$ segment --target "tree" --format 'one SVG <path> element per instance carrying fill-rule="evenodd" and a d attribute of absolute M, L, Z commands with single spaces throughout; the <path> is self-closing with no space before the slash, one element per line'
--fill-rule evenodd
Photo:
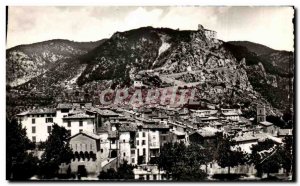
<path fill-rule="evenodd" d="M 59 169 L 59 165 L 63 163 L 70 163 L 71 157 L 72 159 L 72 154 L 73 154 L 71 149 L 69 146 L 69 141 L 68 139 L 70 136 L 69 132 L 63 127 L 61 127 L 56 124 L 54 124 L 51 132 L 46 142 L 45 143 L 45 150 L 42 156 L 40 163 L 40 175 L 44 178 L 52 178 L 56 176 L 57 174 Z"/>
<path fill-rule="evenodd" d="M 161 149 L 160 155 L 158 159 L 158 165 L 159 169 L 162 169 L 166 171 L 168 178 L 172 177 L 173 180 L 178 181 L 197 181 L 204 180 L 207 176 L 205 172 L 199 168 L 200 166 L 205 163 L 204 155 L 202 149 L 203 149 L 200 145 L 194 144 L 187 146 L 183 143 L 166 143 Z"/>
<path fill-rule="evenodd" d="M 263 170 L 261 161 L 263 160 L 260 154 L 260 152 L 267 150 L 268 150 L 273 147 L 274 147 L 275 144 L 274 141 L 270 140 L 271 139 L 267 139 L 263 141 L 259 141 L 258 144 L 252 146 L 251 149 L 251 153 L 249 157 L 250 162 L 253 163 L 257 171 L 257 176 L 262 176 Z M 266 167 L 265 165 L 265 169 L 266 171 Z"/>
<path fill-rule="evenodd" d="M 117 171 L 117 172 L 119 179 L 123 179 L 127 180 L 134 179 L 134 175 L 133 171 L 134 167 L 131 165 L 127 163 L 129 162 L 125 161 L 124 162 L 124 163 L 120 165 L 120 166 Z"/>
<path fill-rule="evenodd" d="M 119 166 L 116 172 L 115 169 L 111 168 L 106 171 L 101 171 L 98 177 L 100 179 L 120 180 L 130 180 L 134 179 L 134 175 L 133 170 L 135 168 L 126 161 L 124 161 L 124 163 Z"/>
<path fill-rule="evenodd" d="M 282 158 L 282 165 L 285 170 L 286 170 L 286 175 L 288 176 L 290 172 L 292 167 L 293 157 L 293 137 L 291 136 L 286 136 L 283 141 L 284 143 L 284 145 L 280 148 L 279 152 Z"/>
<path fill-rule="evenodd" d="M 6 122 L 7 126 L 6 127 L 6 139 L 7 137 L 6 144 L 6 178 L 9 180 L 27 180 L 35 174 L 37 170 L 37 158 L 31 154 L 26 152 L 34 146 L 27 137 L 26 134 L 26 129 L 22 127 L 20 123 L 18 123 L 16 119 L 12 119 L 10 122 L 7 118 Z"/>
<path fill-rule="evenodd" d="M 103 171 L 101 171 L 98 177 L 100 180 L 106 180 L 104 179 L 112 180 L 117 179 L 117 171 L 116 173 L 115 169 L 111 168 L 106 171 L 101 170 Z"/>
<path fill-rule="evenodd" d="M 267 173 L 268 176 L 268 178 L 270 173 L 277 173 L 278 171 L 281 167 L 281 162 L 282 162 L 280 154 L 279 154 L 277 150 L 276 152 L 272 154 L 260 162 L 261 166 L 263 172 Z"/>
<path fill-rule="evenodd" d="M 219 165 L 223 168 L 228 167 L 228 174 L 230 174 L 230 168 L 238 165 L 243 164 L 246 162 L 246 154 L 241 151 L 236 150 L 232 150 L 231 147 L 232 146 L 235 144 L 227 138 L 224 138 L 220 140 L 217 148 L 216 159 Z"/>

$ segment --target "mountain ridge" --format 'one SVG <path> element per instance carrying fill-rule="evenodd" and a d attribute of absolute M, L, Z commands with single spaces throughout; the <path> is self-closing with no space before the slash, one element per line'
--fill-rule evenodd
<path fill-rule="evenodd" d="M 52 89 L 54 93 L 49 94 L 50 98 L 58 96 L 62 99 L 67 99 L 71 96 L 61 96 L 62 92 L 68 87 L 75 89 L 83 89 L 90 94 L 85 94 L 89 99 L 93 99 L 94 83 L 114 88 L 131 87 L 136 79 L 136 74 L 141 74 L 145 84 L 149 84 L 148 80 L 155 80 L 157 86 L 162 86 L 162 84 L 185 86 L 195 86 L 199 91 L 198 97 L 214 104 L 232 104 L 252 105 L 252 112 L 255 104 L 260 103 L 264 103 L 270 105 L 267 101 L 273 101 L 265 94 L 259 95 L 265 91 L 264 86 L 273 86 L 280 83 L 277 77 L 279 77 L 282 69 L 274 67 L 274 63 L 268 61 L 267 56 L 259 56 L 245 47 L 236 45 L 216 39 L 212 31 L 204 30 L 186 30 L 182 31 L 165 28 L 142 27 L 137 29 L 121 32 L 116 32 L 111 38 L 103 40 L 99 44 L 88 47 L 82 47 L 82 42 L 80 47 L 71 47 L 71 56 L 67 55 L 62 57 L 58 63 L 54 62 L 52 67 L 47 69 L 48 71 L 37 74 L 24 83 L 19 84 L 15 89 L 31 92 L 43 92 L 48 89 Z M 252 74 L 253 70 L 259 74 L 265 82 L 261 82 L 256 78 L 255 80 L 256 73 Z M 19 62 L 8 58 L 7 63 Z M 283 59 L 290 63 L 290 58 L 283 57 Z M 70 48 L 70 45 L 61 49 Z M 156 73 L 148 73 L 148 71 L 153 71 Z M 272 68 L 276 69 L 272 74 Z M 16 65 L 11 65 L 12 69 Z"/>

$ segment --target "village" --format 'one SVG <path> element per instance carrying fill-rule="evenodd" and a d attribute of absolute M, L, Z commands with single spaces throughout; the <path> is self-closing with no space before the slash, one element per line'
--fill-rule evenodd
<path fill-rule="evenodd" d="M 266 120 L 266 109 L 265 105 L 257 105 L 256 118 L 244 118 L 240 109 L 190 109 L 185 107 L 155 106 L 146 106 L 141 108 L 106 106 L 93 105 L 92 103 L 80 102 L 74 102 L 72 103 L 60 103 L 54 108 L 48 108 L 30 109 L 17 115 L 18 120 L 26 130 L 28 139 L 37 144 L 40 144 L 46 141 L 51 131 L 54 124 L 66 128 L 70 135 L 69 145 L 73 153 L 73 157 L 70 164 L 62 164 L 58 173 L 65 174 L 69 168 L 75 175 L 79 170 L 86 169 L 88 179 L 97 179 L 99 172 L 111 169 L 116 169 L 125 162 L 134 166 L 134 179 L 143 180 L 168 180 L 173 179 L 166 175 L 166 171 L 159 168 L 156 163 L 162 148 L 165 144 L 172 143 L 183 143 L 187 146 L 194 144 L 200 145 L 203 149 L 218 145 L 217 137 L 221 134 L 236 142 L 231 148 L 247 154 L 251 154 L 252 145 L 255 145 L 264 140 L 272 140 L 276 145 L 265 152 L 261 152 L 262 159 L 266 159 L 276 151 L 276 146 L 282 145 L 285 137 L 292 136 L 292 129 L 282 129 L 276 126 L 272 123 Z M 208 162 L 208 166 L 198 167 L 204 170 L 210 177 L 216 174 L 227 173 L 227 169 L 222 167 L 216 161 Z M 247 165 L 239 165 L 231 168 L 231 172 L 237 174 L 242 174 L 254 178 L 257 171 L 253 165 L 245 164 Z M 36 149 L 31 151 L 39 158 L 44 151 Z M 281 168 L 277 174 L 283 174 L 285 169 Z"/>

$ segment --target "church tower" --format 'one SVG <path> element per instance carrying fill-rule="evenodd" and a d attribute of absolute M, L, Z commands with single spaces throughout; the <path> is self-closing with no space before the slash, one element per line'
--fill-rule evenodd
<path fill-rule="evenodd" d="M 263 122 L 266 121 L 266 112 L 265 105 L 257 105 L 257 123 Z"/>

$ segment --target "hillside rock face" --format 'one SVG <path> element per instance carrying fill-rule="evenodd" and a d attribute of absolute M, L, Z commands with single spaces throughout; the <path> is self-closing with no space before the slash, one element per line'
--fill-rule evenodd
<path fill-rule="evenodd" d="M 292 107 L 293 100 L 294 94 L 293 87 L 294 75 L 294 56 L 293 52 L 283 51 L 277 51 L 256 43 L 246 42 L 241 41 L 239 42 L 230 42 L 225 45 L 232 53 L 237 59 L 245 58 L 247 65 L 246 69 L 248 76 L 250 82 L 256 91 L 266 98 L 272 105 L 278 108 L 283 107 Z"/>
<path fill-rule="evenodd" d="M 23 84 L 36 77 L 40 75 L 45 73 L 57 65 L 61 62 L 66 60 L 71 59 L 86 53 L 90 50 L 102 42 L 81 43 L 64 40 L 52 40 L 44 42 L 37 43 L 30 45 L 21 45 L 7 50 L 6 54 L 7 64 L 6 68 L 7 76 L 7 84 L 13 87 Z"/>
<path fill-rule="evenodd" d="M 96 84 L 103 88 L 112 88 L 131 87 L 139 73 L 144 84 L 157 87 L 178 86 L 182 88 L 193 87 L 198 90 L 196 94 L 197 99 L 208 104 L 225 107 L 241 107 L 245 110 L 254 110 L 257 103 L 264 103 L 272 109 L 270 102 L 260 89 L 265 85 L 276 88 L 284 86 L 286 72 L 289 68 L 282 68 L 277 59 L 283 59 L 287 65 L 291 60 L 280 52 L 270 49 L 271 53 L 264 53 L 258 56 L 243 46 L 239 46 L 216 39 L 202 30 L 183 31 L 161 28 L 144 27 L 138 29 L 116 33 L 109 39 L 93 43 L 78 43 L 61 40 L 54 40 L 30 45 L 20 46 L 7 50 L 7 83 L 15 89 L 34 94 L 34 90 L 40 93 L 46 93 L 50 96 L 71 97 L 64 89 L 74 89 L 78 92 L 83 91 L 85 96 L 90 100 L 94 99 L 93 94 Z"/>

